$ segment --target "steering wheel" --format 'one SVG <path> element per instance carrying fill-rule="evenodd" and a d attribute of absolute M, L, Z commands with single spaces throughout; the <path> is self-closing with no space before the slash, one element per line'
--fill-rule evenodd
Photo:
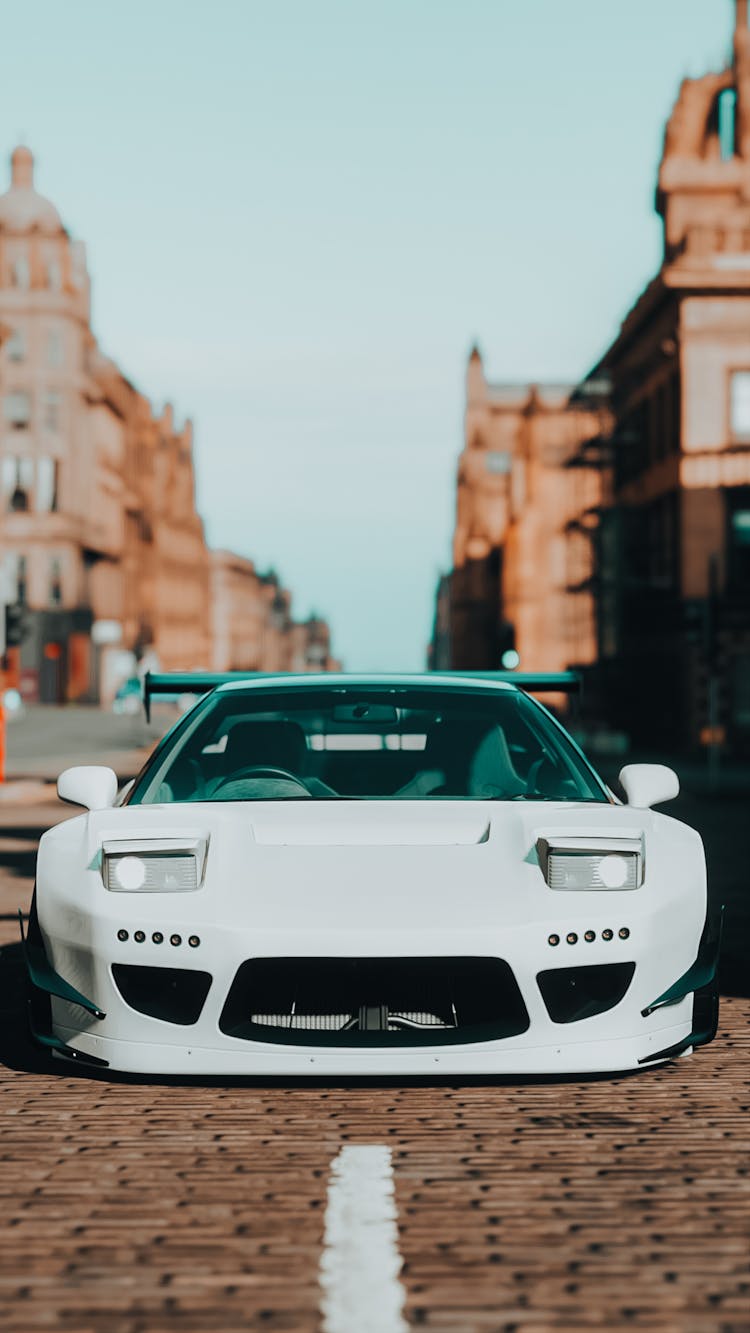
<path fill-rule="evenodd" d="M 284 779 L 292 782 L 296 785 L 301 786 L 308 794 L 312 794 L 303 780 L 292 772 L 280 767 L 261 765 L 253 765 L 241 769 L 223 778 L 217 785 L 215 791 L 232 782 L 248 778 L 259 777 L 271 777 Z"/>

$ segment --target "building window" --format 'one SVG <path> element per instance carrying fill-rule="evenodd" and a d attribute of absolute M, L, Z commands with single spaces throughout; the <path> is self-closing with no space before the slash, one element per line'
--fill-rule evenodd
<path fill-rule="evenodd" d="M 732 372 L 730 382 L 730 428 L 732 437 L 736 440 L 750 441 L 750 370 L 737 370 Z"/>
<path fill-rule="evenodd" d="M 728 540 L 727 581 L 728 591 L 734 596 L 747 597 L 747 589 L 750 584 L 750 487 L 738 487 L 725 490 L 727 509 L 727 536 Z"/>
<path fill-rule="evenodd" d="M 61 567 L 59 559 L 53 558 L 50 563 L 49 603 L 53 606 L 60 606 L 62 601 Z"/>
<path fill-rule="evenodd" d="M 37 462 L 36 508 L 38 512 L 56 512 L 58 507 L 59 461 L 48 457 L 41 457 Z"/>
<path fill-rule="evenodd" d="M 716 105 L 717 127 L 721 160 L 726 161 L 732 159 L 735 153 L 736 89 L 730 88 L 724 90 L 719 94 Z"/>
<path fill-rule="evenodd" d="M 53 291 L 59 291 L 62 285 L 60 264 L 55 260 L 48 261 L 46 272 L 48 288 Z"/>
<path fill-rule="evenodd" d="M 62 398 L 59 393 L 50 391 L 44 395 L 43 406 L 43 424 L 45 429 L 56 432 L 60 430 Z"/>
<path fill-rule="evenodd" d="M 0 574 L 7 590 L 8 600 L 13 603 L 27 604 L 28 588 L 27 557 L 13 552 L 8 552 L 5 557 Z"/>
<path fill-rule="evenodd" d="M 16 288 L 27 289 L 30 285 L 30 270 L 28 260 L 25 256 L 20 256 L 13 261 L 11 270 L 12 284 Z"/>
<path fill-rule="evenodd" d="M 4 507 L 8 512 L 25 512 L 29 510 L 34 477 L 33 459 L 27 458 L 4 457 L 0 466 L 0 477 Z"/>
<path fill-rule="evenodd" d="M 15 391 L 5 395 L 3 403 L 3 414 L 6 421 L 16 427 L 23 427 L 29 424 L 31 417 L 31 401 L 28 393 L 21 391 Z"/>
<path fill-rule="evenodd" d="M 16 562 L 15 580 L 16 584 L 16 602 L 24 606 L 27 601 L 27 560 L 25 555 L 18 555 Z"/>
<path fill-rule="evenodd" d="M 46 348 L 46 362 L 49 367 L 54 368 L 58 368 L 62 366 L 64 362 L 64 345 L 62 331 L 57 328 L 48 330 Z"/>
<path fill-rule="evenodd" d="M 20 362 L 25 359 L 26 351 L 25 335 L 22 329 L 16 327 L 13 331 L 7 341 L 6 346 L 8 359 L 15 362 Z"/>
<path fill-rule="evenodd" d="M 502 475 L 510 473 L 512 468 L 512 459 L 510 453 L 499 451 L 488 451 L 485 455 L 485 465 L 487 472 Z"/>

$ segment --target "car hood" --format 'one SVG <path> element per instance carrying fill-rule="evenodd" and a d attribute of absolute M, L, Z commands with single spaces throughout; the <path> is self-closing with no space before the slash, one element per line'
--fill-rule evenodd
<path fill-rule="evenodd" d="M 258 953 L 335 952 L 355 946 L 366 952 L 393 949 L 396 937 L 400 953 L 492 950 L 492 931 L 510 926 L 564 930 L 573 899 L 585 897 L 592 918 L 608 913 L 606 925 L 618 925 L 615 908 L 632 906 L 633 892 L 568 893 L 549 890 L 542 873 L 537 849 L 540 839 L 573 838 L 606 848 L 611 841 L 646 847 L 647 872 L 672 890 L 703 872 L 699 838 L 692 830 L 660 814 L 606 803 L 429 801 L 209 803 L 125 807 L 95 812 L 58 826 L 43 837 L 40 849 L 40 875 L 69 885 L 79 909 L 119 911 L 137 901 L 145 923 L 162 924 L 167 899 L 190 916 L 190 928 L 200 935 L 205 927 L 227 931 L 227 949 L 233 948 L 232 931 L 246 924 Z M 164 838 L 209 839 L 204 886 L 191 894 L 114 894 L 104 889 L 99 868 L 102 843 L 124 839 L 131 844 Z"/>

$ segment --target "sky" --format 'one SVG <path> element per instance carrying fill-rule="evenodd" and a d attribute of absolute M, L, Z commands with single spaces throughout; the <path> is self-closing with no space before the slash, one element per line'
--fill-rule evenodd
<path fill-rule="evenodd" d="M 681 79 L 725 64 L 731 44 L 733 0 L 183 0 L 67 0 L 19 0 L 3 7 L 0 25 L 0 153 L 23 139 L 36 154 L 36 187 L 55 202 L 72 234 L 86 242 L 93 283 L 93 321 L 102 348 L 158 407 L 167 399 L 194 421 L 198 500 L 210 545 L 236 550 L 277 571 L 292 592 L 296 617 L 316 611 L 331 620 L 335 649 L 349 670 L 421 669 L 429 641 L 438 573 L 449 567 L 467 355 L 477 341 L 490 379 L 579 380 L 604 351 L 628 309 L 659 265 L 661 233 L 652 200 L 665 123 Z"/>

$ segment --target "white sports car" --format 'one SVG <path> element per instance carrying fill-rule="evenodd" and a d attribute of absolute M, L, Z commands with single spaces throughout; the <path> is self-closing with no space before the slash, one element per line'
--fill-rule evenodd
<path fill-rule="evenodd" d="M 33 1035 L 62 1058 L 144 1074 L 493 1075 L 625 1070 L 678 1056 L 711 1039 L 716 1031 L 716 934 L 709 928 L 704 853 L 698 833 L 650 808 L 678 794 L 675 773 L 658 765 L 630 765 L 620 775 L 628 804 L 618 802 L 556 719 L 525 691 L 568 688 L 571 678 L 497 675 L 166 676 L 146 678 L 146 695 L 190 691 L 204 695 L 158 745 L 138 777 L 120 795 L 111 769 L 79 766 L 61 774 L 58 795 L 87 811 L 47 832 L 40 842 L 36 891 L 25 941 Z"/>

